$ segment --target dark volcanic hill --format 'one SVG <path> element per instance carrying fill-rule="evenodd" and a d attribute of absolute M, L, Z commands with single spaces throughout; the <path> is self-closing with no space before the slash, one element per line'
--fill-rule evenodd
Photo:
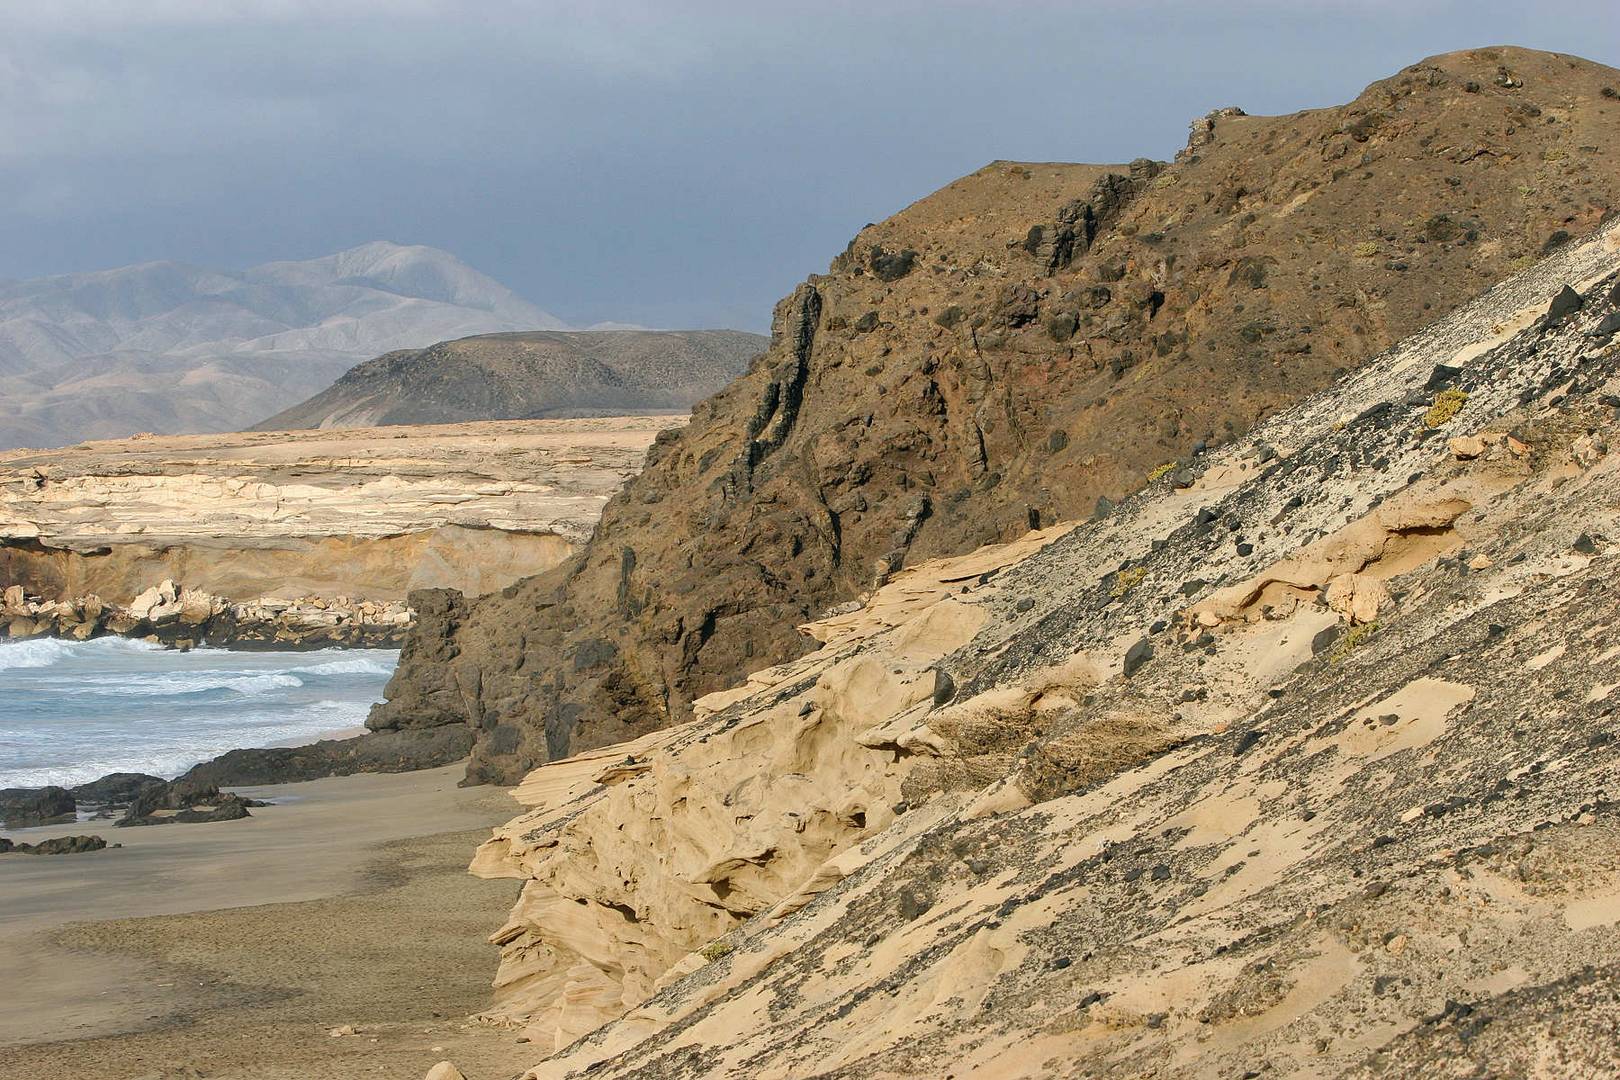
<path fill-rule="evenodd" d="M 464 422 L 497 419 L 561 418 L 686 410 L 736 377 L 769 343 L 763 336 L 739 331 L 653 331 L 615 330 L 590 332 L 538 331 L 482 335 L 438 343 L 423 349 L 394 351 L 353 367 L 322 393 L 259 424 L 257 430 Z"/>
<path fill-rule="evenodd" d="M 795 625 L 884 581 L 900 564 L 1022 534 L 1033 523 L 1080 517 L 1138 488 L 1159 465 L 1194 462 L 1201 447 L 1231 439 L 1604 219 L 1620 202 L 1620 71 L 1568 56 L 1495 47 L 1437 56 L 1372 85 L 1348 105 L 1269 118 L 1224 109 L 1198 121 L 1178 160 L 1114 166 L 994 163 L 860 233 L 825 275 L 814 275 L 777 307 L 770 351 L 650 450 L 647 468 L 609 503 L 591 544 L 568 564 L 471 605 L 449 596 L 419 597 L 423 616 L 372 728 L 469 723 L 480 735 L 470 777 L 512 780 L 535 763 L 685 719 L 693 698 L 808 648 Z"/>

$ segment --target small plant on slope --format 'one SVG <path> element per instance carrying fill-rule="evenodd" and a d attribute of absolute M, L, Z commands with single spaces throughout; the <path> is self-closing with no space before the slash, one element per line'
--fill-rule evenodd
<path fill-rule="evenodd" d="M 1442 391 L 1435 398 L 1430 408 L 1423 419 L 1427 427 L 1434 428 L 1440 427 L 1456 416 L 1468 399 L 1468 393 L 1455 388 Z"/>

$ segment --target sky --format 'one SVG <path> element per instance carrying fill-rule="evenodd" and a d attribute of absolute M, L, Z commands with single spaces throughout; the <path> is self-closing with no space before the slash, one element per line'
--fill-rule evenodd
<path fill-rule="evenodd" d="M 222 269 L 323 254 L 374 239 L 440 246 L 575 325 L 612 320 L 656 326 L 767 329 L 773 302 L 827 263 L 860 228 L 994 159 L 1104 161 L 1173 156 L 1192 117 L 1232 103 L 1252 113 L 1286 112 L 1349 100 L 1364 86 L 1430 54 L 1492 44 L 1525 44 L 1620 66 L 1620 4 L 1612 0 L 1229 0 L 792 0 L 48 0 L 4 0 L 0 38 L 0 280 L 169 259 Z"/>

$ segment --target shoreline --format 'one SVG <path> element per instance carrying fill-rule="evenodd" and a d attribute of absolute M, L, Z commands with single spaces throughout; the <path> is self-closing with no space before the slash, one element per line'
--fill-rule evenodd
<path fill-rule="evenodd" d="M 140 746 L 119 744 L 119 752 L 99 754 L 94 760 L 70 766 L 65 759 L 51 766 L 36 762 L 16 765 L 20 775 L 8 776 L 12 769 L 0 770 L 0 789 L 41 792 L 56 788 L 72 790 L 128 775 L 150 775 L 171 783 L 231 755 L 234 759 L 324 746 L 338 749 L 372 733 L 364 724 L 364 715 L 348 708 L 333 714 L 332 709 L 351 703 L 346 699 L 279 706 L 289 710 L 280 731 L 242 729 L 219 732 L 199 731 L 194 745 L 188 747 L 184 739 L 174 743 L 162 761 L 142 754 Z M 388 654 L 373 662 L 392 667 L 398 650 L 326 643 L 318 647 L 275 649 L 240 649 L 211 645 L 179 651 L 198 654 L 197 662 L 206 667 L 233 663 L 223 658 L 228 654 L 264 657 L 274 665 L 273 655 L 285 654 L 285 664 L 308 664 L 322 654 L 363 656 L 372 650 Z M 53 654 L 8 664 L 3 658 L 13 649 L 26 649 L 31 642 L 0 641 L 0 677 L 17 668 L 25 678 L 35 671 L 45 678 L 55 662 Z M 80 796 L 81 824 L 89 823 L 82 810 L 103 811 L 121 806 L 93 796 Z M 242 779 L 241 784 L 284 783 L 318 778 L 308 774 Z M 177 650 L 146 641 L 129 646 L 155 657 L 175 654 Z M 127 639 L 109 633 L 88 641 L 65 641 L 49 648 L 71 650 L 73 646 Z M 0 836 L 9 831 L 37 834 L 40 826 L 8 826 L 0 819 Z M 183 665 L 170 673 L 185 677 L 187 661 L 176 658 L 169 663 Z M 421 762 L 429 768 L 447 764 L 453 757 Z M 373 674 L 385 678 L 393 673 L 378 666 Z M 70 659 L 81 655 L 65 651 L 59 659 Z M 320 670 L 293 666 L 292 671 Z M 351 662 L 365 665 L 373 661 L 362 659 Z M 74 776 L 80 767 L 93 770 Z M 332 706 L 324 711 L 313 706 Z"/>
<path fill-rule="evenodd" d="M 375 601 L 305 597 L 290 600 L 270 597 L 238 601 L 182 586 L 167 579 L 144 591 L 127 606 L 108 602 L 93 594 L 55 599 L 26 593 L 20 585 L 7 586 L 0 595 L 0 643 L 51 640 L 82 642 L 111 637 L 142 641 L 170 650 L 187 651 L 201 647 L 240 651 L 314 651 L 327 648 L 401 648 L 414 625 L 414 614 L 405 601 Z"/>
<path fill-rule="evenodd" d="M 153 1075 L 154 1066 L 268 1080 L 307 1076 L 376 1075 L 378 1062 L 397 1060 L 399 1076 L 419 1075 L 441 1057 L 431 1046 L 454 1047 L 459 1058 L 515 1073 L 526 1057 L 511 1034 L 468 1022 L 468 1015 L 484 1008 L 496 952 L 484 939 L 515 899 L 516 883 L 479 881 L 465 872 L 475 844 L 513 811 L 504 788 L 459 788 L 460 764 L 409 773 L 366 774 L 237 789 L 246 797 L 277 800 L 239 821 L 114 831 L 109 820 L 90 830 L 126 846 L 74 857 L 10 859 L 0 865 L 0 985 L 30 987 L 27 1001 L 0 1000 L 0 1073 L 47 1080 L 90 1075 L 115 1080 Z M 82 823 L 27 830 L 36 839 L 88 831 Z M 431 958 L 434 980 L 424 985 L 422 958 Z M 358 1036 L 333 1037 L 327 1032 L 349 1025 Z M 353 1054 L 353 1072 L 340 1062 Z"/>

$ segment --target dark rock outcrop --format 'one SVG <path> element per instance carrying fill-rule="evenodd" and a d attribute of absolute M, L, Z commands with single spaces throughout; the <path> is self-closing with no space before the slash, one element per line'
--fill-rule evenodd
<path fill-rule="evenodd" d="M 468 716 L 469 699 L 456 683 L 453 662 L 458 654 L 456 637 L 469 606 L 461 592 L 449 589 L 424 589 L 411 592 L 406 602 L 425 632 L 409 635 L 402 648 L 400 664 L 384 691 L 387 701 L 375 707 L 365 725 L 375 731 L 427 728 L 460 723 Z M 414 677 L 401 680 L 399 670 L 408 665 Z"/>
<path fill-rule="evenodd" d="M 0 790 L 0 824 L 12 829 L 26 828 L 70 822 L 76 818 L 76 803 L 72 793 L 57 785 L 38 788 L 17 788 Z"/>
<path fill-rule="evenodd" d="M 448 765 L 466 758 L 473 745 L 473 731 L 461 725 L 380 733 L 342 740 L 325 740 L 302 746 L 234 750 L 194 767 L 181 780 L 198 785 L 258 785 L 288 783 L 365 772 L 402 772 Z"/>
<path fill-rule="evenodd" d="M 79 785 L 70 790 L 75 799 L 81 803 L 104 807 L 126 806 L 137 798 L 147 789 L 165 782 L 162 778 L 146 774 L 118 772 L 106 775 L 94 781 Z"/>
<path fill-rule="evenodd" d="M 94 835 L 74 835 L 54 838 L 31 844 L 15 842 L 5 838 L 0 838 L 0 854 L 9 854 L 56 855 L 86 853 L 104 849 L 109 846 L 104 838 Z"/>

